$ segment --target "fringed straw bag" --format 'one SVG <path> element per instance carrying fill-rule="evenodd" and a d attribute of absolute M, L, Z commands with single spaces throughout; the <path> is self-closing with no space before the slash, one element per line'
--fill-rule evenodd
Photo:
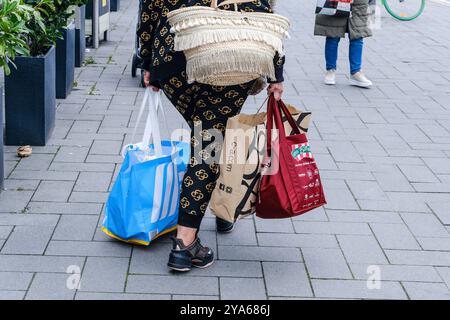
<path fill-rule="evenodd" d="M 253 0 L 225 0 L 218 5 L 217 0 L 211 0 L 211 7 L 203 6 L 193 6 L 181 8 L 168 13 L 168 20 L 172 27 L 171 32 L 175 33 L 174 47 L 175 51 L 184 51 L 187 62 L 187 76 L 190 83 L 195 81 L 211 85 L 226 86 L 245 83 L 263 76 L 275 80 L 275 70 L 273 60 L 277 52 L 283 56 L 283 39 L 288 36 L 289 20 L 281 15 L 257 12 L 239 12 L 237 4 L 251 2 Z M 235 11 L 221 10 L 224 5 L 235 5 Z"/>

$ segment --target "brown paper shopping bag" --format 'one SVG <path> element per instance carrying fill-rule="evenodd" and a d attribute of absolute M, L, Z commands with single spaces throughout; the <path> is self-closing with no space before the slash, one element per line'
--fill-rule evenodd
<path fill-rule="evenodd" d="M 221 153 L 220 172 L 217 182 L 210 201 L 210 209 L 214 215 L 227 221 L 234 222 L 239 219 L 255 213 L 256 201 L 261 175 L 261 164 L 265 151 L 266 135 L 265 137 L 266 119 L 266 112 L 252 114 L 240 114 L 229 119 L 227 123 L 225 138 Z M 302 133 L 307 133 L 311 118 L 311 113 L 302 111 L 291 106 L 287 106 Z M 292 128 L 284 117 L 286 135 L 291 134 Z"/>

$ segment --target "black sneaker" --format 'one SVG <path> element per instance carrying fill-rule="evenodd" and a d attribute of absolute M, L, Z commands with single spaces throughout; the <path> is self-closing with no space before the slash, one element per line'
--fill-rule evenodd
<path fill-rule="evenodd" d="M 216 228 L 217 232 L 224 233 L 229 233 L 233 231 L 234 227 L 234 223 L 230 222 L 220 218 L 216 217 Z"/>
<path fill-rule="evenodd" d="M 173 248 L 170 254 L 168 263 L 168 267 L 173 270 L 178 271 L 184 272 L 189 271 L 193 267 L 201 268 L 205 268 L 213 264 L 214 260 L 214 253 L 210 248 L 202 246 L 198 237 L 197 237 L 191 245 L 185 246 L 182 240 L 176 238 L 172 238 L 173 242 Z"/>

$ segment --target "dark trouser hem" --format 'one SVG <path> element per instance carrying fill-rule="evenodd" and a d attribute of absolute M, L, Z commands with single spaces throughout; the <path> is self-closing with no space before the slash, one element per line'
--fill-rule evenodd
<path fill-rule="evenodd" d="M 190 228 L 194 228 L 198 230 L 201 224 L 202 218 L 203 220 L 203 215 L 195 215 L 189 214 L 185 212 L 182 210 L 180 210 L 179 213 L 178 221 L 178 225 Z"/>

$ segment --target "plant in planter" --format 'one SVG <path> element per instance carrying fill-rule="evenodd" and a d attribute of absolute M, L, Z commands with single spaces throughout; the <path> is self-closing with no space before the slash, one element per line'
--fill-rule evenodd
<path fill-rule="evenodd" d="M 55 25 L 55 28 L 61 32 L 61 37 L 58 38 L 56 42 L 56 98 L 65 99 L 72 89 L 74 79 L 75 59 L 75 25 L 72 17 L 74 12 L 70 7 L 74 1 L 72 0 L 55 0 L 55 14 L 52 21 Z"/>
<path fill-rule="evenodd" d="M 0 4 L 0 68 L 3 68 L 5 75 L 9 75 L 11 72 L 11 67 L 16 68 L 14 60 L 17 55 L 25 55 L 29 54 L 29 49 L 24 34 L 29 31 L 26 26 L 26 22 L 31 12 L 30 8 L 21 4 L 20 0 L 3 0 Z M 3 156 L 3 87 L 0 85 L 0 191 L 3 186 L 4 177 Z"/>
<path fill-rule="evenodd" d="M 51 21 L 55 8 L 53 0 L 25 1 L 30 7 L 25 26 L 26 30 L 22 34 L 29 48 L 28 52 L 16 57 L 14 63 L 16 67 L 11 68 L 9 75 L 5 76 L 5 116 L 6 120 L 5 141 L 7 145 L 45 145 L 51 134 L 54 126 L 56 105 L 55 92 L 55 55 L 54 44 L 60 32 Z"/>

